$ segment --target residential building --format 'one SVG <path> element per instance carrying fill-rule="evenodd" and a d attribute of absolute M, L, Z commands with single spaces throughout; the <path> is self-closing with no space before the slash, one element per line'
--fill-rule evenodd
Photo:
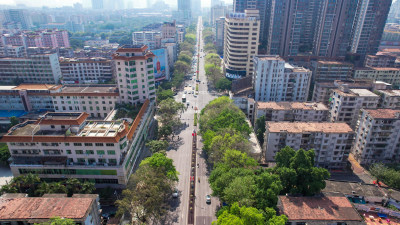
<path fill-rule="evenodd" d="M 101 10 L 99 9 L 104 9 L 104 0 L 91 0 L 92 5 L 92 9 L 96 9 Z"/>
<path fill-rule="evenodd" d="M 338 89 L 341 86 L 345 86 L 351 89 L 367 89 L 371 91 L 375 89 L 375 85 L 373 80 L 351 79 L 347 79 L 349 80 L 336 80 L 332 82 L 316 82 L 314 86 L 312 100 L 314 102 L 320 102 L 326 105 L 330 105 L 330 99 L 332 92 L 330 92 L 334 89 Z"/>
<path fill-rule="evenodd" d="M 396 56 L 386 55 L 367 55 L 365 59 L 364 67 L 395 67 Z"/>
<path fill-rule="evenodd" d="M 149 51 L 147 45 L 139 46 L 124 45 L 117 50 L 113 57 L 116 68 L 116 78 L 120 94 L 120 99 L 121 103 L 134 104 L 145 101 L 146 99 L 155 100 L 155 82 L 153 62 L 155 55 Z"/>
<path fill-rule="evenodd" d="M 101 221 L 100 212 L 101 212 L 98 195 L 90 194 L 75 194 L 71 197 L 67 197 L 63 194 L 46 194 L 41 197 L 29 197 L 25 194 L 3 194 L 0 198 L 0 206 L 2 209 L 0 213 L 0 223 L 5 224 L 38 224 L 50 222 L 51 218 L 55 217 L 71 219 L 77 224 L 86 225 L 98 225 L 102 224 Z"/>
<path fill-rule="evenodd" d="M 276 153 L 286 146 L 291 147 L 296 150 L 301 149 L 309 150 L 310 149 L 314 149 L 315 155 L 315 166 L 331 169 L 344 169 L 347 165 L 347 158 L 351 148 L 354 135 L 353 129 L 345 123 L 313 122 L 266 122 L 266 129 L 264 141 L 264 149 L 266 161 L 270 162 L 274 160 Z"/>
<path fill-rule="evenodd" d="M 190 21 L 192 17 L 192 5 L 191 7 L 192 1 L 190 0 L 178 0 L 178 15 L 179 21 L 183 22 L 186 24 L 190 23 Z"/>
<path fill-rule="evenodd" d="M 400 109 L 400 90 L 377 90 L 375 93 L 379 95 L 380 97 L 379 105 L 378 106 L 379 108 L 394 109 Z"/>
<path fill-rule="evenodd" d="M 313 82 L 319 82 L 323 81 L 325 82 L 329 81 L 342 80 L 346 80 L 350 78 L 351 78 L 353 69 L 353 64 L 344 62 L 335 61 L 331 61 L 317 60 L 319 61 L 312 62 L 313 79 Z"/>
<path fill-rule="evenodd" d="M 69 38 L 67 30 L 57 30 L 45 29 L 47 30 L 29 31 L 20 31 L 14 34 L 12 31 L 6 30 L 6 33 L 0 34 L 0 46 L 4 46 L 8 45 L 15 46 L 22 46 L 26 49 L 30 47 L 40 47 L 59 48 L 63 47 L 66 48 L 70 48 Z"/>
<path fill-rule="evenodd" d="M 103 58 L 60 58 L 60 66 L 62 74 L 62 83 L 96 83 L 108 81 L 112 81 L 115 68 L 114 66 L 114 62 L 111 60 Z"/>
<path fill-rule="evenodd" d="M 176 25 L 175 21 L 171 22 L 164 22 L 161 28 L 162 39 L 163 38 L 171 38 L 175 39 L 176 38 L 177 28 L 176 30 Z"/>
<path fill-rule="evenodd" d="M 370 91 L 366 89 L 350 89 L 345 86 L 341 86 L 340 89 L 336 89 L 332 91 L 330 106 L 330 122 L 345 122 L 353 128 L 357 127 L 360 111 L 361 108 L 368 109 L 373 109 L 377 108 L 379 100 L 379 96 Z"/>
<path fill-rule="evenodd" d="M 269 13 L 266 18 L 269 23 L 268 27 L 267 48 L 267 54 L 276 54 L 282 56 L 295 56 L 302 52 L 307 52 L 311 49 L 318 9 L 321 1 L 315 0 L 287 0 L 283 1 L 279 0 L 272 0 L 267 6 Z"/>
<path fill-rule="evenodd" d="M 210 11 L 211 19 L 211 25 L 215 26 L 217 21 L 218 20 L 222 17 L 226 17 L 225 16 L 228 12 L 228 7 L 223 4 L 219 4 L 221 5 L 216 5 L 212 7 L 211 8 L 211 13 Z"/>
<path fill-rule="evenodd" d="M 216 42 L 217 53 L 220 55 L 223 55 L 224 43 L 224 37 L 225 17 L 221 17 L 215 21 Z"/>
<path fill-rule="evenodd" d="M 360 215 L 346 196 L 338 194 L 329 193 L 325 193 L 321 196 L 300 197 L 288 196 L 278 196 L 278 202 L 277 206 L 279 210 L 279 214 L 284 215 L 288 218 L 287 225 L 313 224 L 324 225 L 338 224 L 365 225 L 364 219 Z"/>
<path fill-rule="evenodd" d="M 393 0 L 360 0 L 357 7 L 356 16 L 354 20 L 352 35 L 351 52 L 359 54 L 362 58 L 369 54 L 373 54 L 377 53 L 380 43 L 386 22 L 392 1 Z"/>
<path fill-rule="evenodd" d="M 302 102 L 307 100 L 311 78 L 311 71 L 302 67 L 296 67 L 286 63 L 281 57 L 274 55 L 268 55 L 266 56 L 256 56 L 254 59 L 254 67 L 253 86 L 255 94 L 254 99 L 257 101 L 261 101 L 265 102 L 274 101 L 278 102 L 283 101 L 293 101 Z"/>
<path fill-rule="evenodd" d="M 31 28 L 32 27 L 32 23 L 30 17 L 25 10 L 19 9 L 7 9 L 9 10 L 4 10 L 4 22 L 7 23 L 15 24 L 16 25 L 15 29 L 16 28 L 27 30 Z"/>
<path fill-rule="evenodd" d="M 18 58 L 26 57 L 26 50 L 24 46 L 18 46 L 6 45 L 2 47 L 0 47 L 0 55 L 1 57 Z"/>
<path fill-rule="evenodd" d="M 271 121 L 280 122 L 286 121 L 293 122 L 297 121 L 310 122 L 323 122 L 328 120 L 329 113 L 329 109 L 325 105 L 321 103 L 311 102 L 256 102 L 254 112 L 254 121 L 264 115 L 267 121 Z"/>
<path fill-rule="evenodd" d="M 0 58 L 0 83 L 5 84 L 13 84 L 16 80 L 20 80 L 26 83 L 34 83 L 45 84 L 43 83 L 58 84 L 62 76 L 57 54 L 41 54 L 39 55 L 32 55 L 27 58 Z"/>
<path fill-rule="evenodd" d="M 357 67 L 359 68 L 354 68 L 353 75 L 354 78 L 361 79 L 370 79 L 377 80 L 392 84 L 392 85 L 396 86 L 400 86 L 400 68 L 388 67 Z"/>
<path fill-rule="evenodd" d="M 94 182 L 97 187 L 112 186 L 116 188 L 121 188 L 125 187 L 134 168 L 138 165 L 143 146 L 148 136 L 149 129 L 152 125 L 155 110 L 154 103 L 146 100 L 132 124 L 124 120 L 88 120 L 89 114 L 83 112 L 47 113 L 36 120 L 29 120 L 15 126 L 4 135 L 0 141 L 7 144 L 11 155 L 10 167 L 14 177 L 30 173 L 36 174 L 43 179 L 59 180 L 67 178 L 87 179 Z"/>
<path fill-rule="evenodd" d="M 225 18 L 224 33 L 224 56 L 225 76 L 231 79 L 237 79 L 245 76 L 249 76 L 253 74 L 253 57 L 258 54 L 259 34 L 260 26 L 258 10 L 245 10 L 245 13 L 231 13 Z"/>
<path fill-rule="evenodd" d="M 133 32 L 132 35 L 133 45 L 146 45 L 150 48 L 148 49 L 156 49 L 161 47 L 161 45 L 162 33 L 157 31 L 140 31 L 136 32 Z"/>
<path fill-rule="evenodd" d="M 312 45 L 312 55 L 332 57 L 344 57 L 348 51 L 349 46 L 351 45 L 352 37 L 352 28 L 359 0 L 318 0 L 314 2 L 319 4 L 316 11 L 318 15 L 313 29 L 315 30 Z"/>
<path fill-rule="evenodd" d="M 27 112 L 34 111 L 53 111 L 54 109 L 52 100 L 51 93 L 55 92 L 61 89 L 62 87 L 61 85 L 47 84 L 22 84 L 17 86 L 0 86 L 0 110 L 22 110 Z"/>
<path fill-rule="evenodd" d="M 400 163 L 400 134 L 399 130 L 400 124 L 400 110 L 388 109 L 361 109 L 362 115 L 360 119 L 360 124 L 356 132 L 356 139 L 352 151 L 355 157 L 355 159 L 363 165 L 367 165 L 375 163 Z"/>
<path fill-rule="evenodd" d="M 118 88 L 114 84 L 110 85 L 67 85 L 50 94 L 52 100 L 53 108 L 55 112 L 85 112 L 89 114 L 90 118 L 106 118 L 109 114 L 109 113 L 115 109 L 115 105 L 120 102 Z"/>

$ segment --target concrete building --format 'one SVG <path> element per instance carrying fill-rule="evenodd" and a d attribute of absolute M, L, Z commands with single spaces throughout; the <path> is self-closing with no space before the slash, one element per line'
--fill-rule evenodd
<path fill-rule="evenodd" d="M 355 159 L 363 165 L 367 165 L 375 163 L 400 163 L 400 134 L 399 130 L 400 124 L 400 110 L 386 109 L 361 109 L 362 115 L 360 119 L 360 124 L 356 132 L 356 136 L 355 143 L 352 149 Z"/>
<path fill-rule="evenodd" d="M 320 1 L 315 2 L 321 4 L 317 6 L 318 16 L 314 28 L 315 31 L 312 44 L 312 49 L 313 55 L 332 57 L 344 57 L 346 54 L 351 43 L 352 28 L 357 8 L 357 4 L 358 0 L 320 0 Z"/>
<path fill-rule="evenodd" d="M 224 43 L 224 37 L 225 17 L 221 17 L 215 21 L 216 42 L 217 53 L 220 55 L 223 55 Z"/>
<path fill-rule="evenodd" d="M 388 67 L 360 67 L 358 68 L 354 68 L 353 75 L 354 78 L 361 79 L 368 79 L 377 80 L 392 84 L 392 85 L 396 86 L 400 86 L 400 68 Z"/>
<path fill-rule="evenodd" d="M 267 122 L 268 121 L 281 122 L 285 121 L 292 122 L 298 121 L 299 122 L 322 122 L 328 120 L 329 113 L 329 109 L 325 105 L 321 103 L 309 102 L 256 102 L 254 112 L 254 121 L 255 121 L 262 116 L 265 116 Z"/>
<path fill-rule="evenodd" d="M 342 169 L 346 167 L 347 163 L 347 158 L 351 148 L 354 135 L 353 130 L 345 123 L 313 122 L 266 122 L 266 127 L 264 149 L 266 161 L 274 161 L 276 153 L 286 146 L 291 147 L 296 150 L 301 149 L 309 150 L 310 149 L 314 149 L 315 155 L 315 166 L 331 169 Z"/>
<path fill-rule="evenodd" d="M 59 62 L 57 54 L 43 54 L 39 55 L 32 55 L 27 58 L 0 58 L 0 83 L 5 84 L 13 84 L 16 80 L 20 80 L 26 83 L 37 83 L 42 84 L 46 83 L 53 84 L 59 84 L 61 77 L 61 71 Z"/>
<path fill-rule="evenodd" d="M 260 26 L 258 10 L 245 10 L 245 13 L 231 13 L 225 18 L 224 37 L 224 57 L 225 77 L 232 79 L 236 79 L 251 75 L 253 74 L 253 57 L 258 54 L 259 34 Z"/>
<path fill-rule="evenodd" d="M 148 49 L 156 49 L 160 47 L 161 45 L 161 32 L 155 31 L 137 31 L 139 32 L 134 32 L 132 33 L 132 37 L 133 45 L 146 45 L 150 48 Z"/>
<path fill-rule="evenodd" d="M 164 22 L 161 28 L 161 32 L 162 36 L 160 36 L 164 39 L 168 38 L 172 38 L 174 39 L 176 38 L 177 28 L 176 30 L 176 25 L 175 21 L 171 22 Z"/>
<path fill-rule="evenodd" d="M 147 46 L 134 46 L 126 45 L 119 48 L 113 56 L 116 68 L 116 77 L 121 99 L 121 103 L 134 104 L 141 102 L 143 103 L 146 99 L 155 100 L 155 82 L 153 62 L 155 55 L 149 51 Z"/>
<path fill-rule="evenodd" d="M 26 57 L 27 56 L 25 47 L 23 46 L 18 46 L 7 45 L 0 47 L 0 55 L 1 57 L 18 58 Z"/>
<path fill-rule="evenodd" d="M 36 120 L 28 120 L 11 128 L 7 134 L 2 137 L 1 142 L 7 143 L 11 156 L 10 166 L 14 177 L 30 173 L 37 174 L 40 178 L 57 180 L 68 178 L 87 179 L 94 182 L 97 187 L 110 186 L 121 188 L 125 187 L 133 170 L 138 164 L 142 148 L 148 136 L 149 129 L 152 125 L 155 110 L 154 103 L 146 100 L 132 124 L 124 120 L 108 121 L 98 120 L 88 120 L 89 114 L 76 112 L 62 113 L 48 113 Z"/>
<path fill-rule="evenodd" d="M 7 9 L 9 10 L 4 10 L 4 22 L 10 24 L 10 23 L 16 25 L 15 29 L 16 28 L 18 28 L 26 30 L 30 29 L 32 26 L 31 18 L 30 17 L 25 10 L 19 9 Z"/>
<path fill-rule="evenodd" d="M 283 196 L 278 196 L 278 202 L 277 206 L 279 210 L 279 215 L 284 215 L 288 218 L 287 225 L 313 224 L 324 225 L 338 224 L 359 225 L 366 225 L 363 219 L 346 196 L 342 194 L 337 194 L 325 193 L 320 196 L 305 197 Z"/>
<path fill-rule="evenodd" d="M 278 56 L 269 55 L 265 56 L 256 56 L 254 59 L 254 67 L 253 86 L 255 94 L 254 99 L 257 101 L 262 101 L 266 102 L 270 101 L 274 101 L 278 102 L 283 101 L 293 101 L 302 102 L 307 100 L 311 78 L 311 71 L 302 67 L 295 67 L 287 63 L 281 58 Z"/>
<path fill-rule="evenodd" d="M 330 122 L 345 122 L 353 128 L 357 128 L 357 124 L 360 114 L 360 109 L 373 109 L 377 108 L 379 101 L 379 96 L 370 91 L 366 89 L 350 89 L 347 87 L 343 86 L 339 89 L 336 89 L 332 91 L 330 106 Z"/>
<path fill-rule="evenodd" d="M 396 56 L 386 55 L 367 55 L 365 59 L 364 67 L 395 67 Z"/>
<path fill-rule="evenodd" d="M 91 0 L 92 9 L 99 10 L 104 9 L 104 0 Z"/>
<path fill-rule="evenodd" d="M 30 47 L 38 47 L 61 48 L 70 48 L 68 32 L 65 30 L 49 29 L 44 30 L 32 31 L 19 31 L 15 33 L 9 30 L 6 30 L 5 33 L 0 34 L 0 46 L 4 46 L 8 45 L 15 46 L 22 46 L 26 49 Z"/>
<path fill-rule="evenodd" d="M 353 64 L 344 62 L 335 61 L 331 61 L 317 60 L 319 61 L 312 62 L 313 82 L 319 82 L 323 81 L 325 82 L 329 81 L 342 80 L 348 80 L 352 75 L 353 68 Z"/>
<path fill-rule="evenodd" d="M 89 114 L 90 118 L 106 118 L 109 114 L 109 113 L 115 109 L 115 105 L 120 102 L 118 88 L 114 85 L 66 85 L 56 91 L 52 92 L 50 96 L 52 100 L 53 108 L 55 112 L 85 112 Z"/>
<path fill-rule="evenodd" d="M 77 224 L 86 225 L 98 225 L 102 224 L 100 214 L 101 212 L 98 195 L 90 194 L 75 194 L 71 197 L 67 197 L 63 194 L 46 194 L 41 197 L 29 197 L 25 194 L 3 194 L 0 198 L 0 206 L 2 209 L 0 213 L 0 223 L 13 225 L 18 224 L 35 224 L 48 223 L 51 219 L 55 217 L 71 219 Z"/>
<path fill-rule="evenodd" d="M 347 80 L 336 80 L 332 82 L 316 82 L 314 86 L 312 100 L 314 102 L 320 102 L 326 105 L 330 105 L 330 99 L 332 92 L 330 92 L 334 89 L 337 89 L 342 86 L 345 86 L 351 89 L 367 89 L 371 91 L 375 90 L 375 85 L 373 80 L 350 79 L 349 79 Z"/>
<path fill-rule="evenodd" d="M 189 24 L 192 18 L 192 5 L 191 7 L 192 1 L 190 0 L 178 0 L 178 17 L 180 22 L 184 22 L 185 24 Z"/>
<path fill-rule="evenodd" d="M 364 57 L 368 54 L 373 54 L 377 53 L 380 43 L 386 22 L 392 1 L 393 0 L 360 0 L 357 7 L 356 16 L 354 20 L 352 35 L 351 52 L 356 53 Z"/>
<path fill-rule="evenodd" d="M 379 95 L 380 97 L 379 105 L 378 106 L 379 108 L 394 109 L 400 109 L 400 90 L 377 90 L 375 93 Z"/>
<path fill-rule="evenodd" d="M 96 83 L 108 81 L 112 80 L 115 69 L 114 62 L 111 60 L 103 58 L 60 58 L 60 66 L 62 74 L 62 83 Z"/>
<path fill-rule="evenodd" d="M 225 16 L 228 12 L 228 7 L 223 4 L 219 4 L 221 5 L 216 5 L 212 7 L 211 8 L 211 13 L 210 11 L 211 19 L 211 25 L 214 26 L 216 25 L 217 19 L 218 21 L 221 17 L 225 17 Z"/>

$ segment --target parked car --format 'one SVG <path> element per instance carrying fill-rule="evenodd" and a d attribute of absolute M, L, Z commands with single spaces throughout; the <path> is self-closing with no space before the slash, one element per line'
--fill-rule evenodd
<path fill-rule="evenodd" d="M 206 195 L 206 202 L 207 204 L 211 204 L 211 196 L 210 195 Z"/>
<path fill-rule="evenodd" d="M 175 189 L 172 195 L 173 198 L 178 198 L 179 196 L 179 191 L 176 189 Z"/>

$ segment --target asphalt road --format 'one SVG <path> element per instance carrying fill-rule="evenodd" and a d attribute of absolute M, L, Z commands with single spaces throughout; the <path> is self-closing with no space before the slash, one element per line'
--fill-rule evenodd
<path fill-rule="evenodd" d="M 186 98 L 189 103 L 188 109 L 181 115 L 182 122 L 186 123 L 185 127 L 178 134 L 181 140 L 173 142 L 173 149 L 167 152 L 167 157 L 174 159 L 174 164 L 179 174 L 179 181 L 177 185 L 180 196 L 175 203 L 176 207 L 172 213 L 171 218 L 173 224 L 187 224 L 190 177 L 190 167 L 192 135 L 193 130 L 198 129 L 193 125 L 194 119 L 194 113 L 197 112 L 199 113 L 203 107 L 216 97 L 208 91 L 206 78 L 204 68 L 204 53 L 199 51 L 201 58 L 200 57 L 199 74 L 200 83 L 199 86 L 199 93 L 197 97 L 192 94 L 186 94 Z M 201 149 L 202 148 L 201 137 L 198 137 L 197 161 L 199 164 L 199 168 L 195 167 L 197 175 L 200 179 L 200 183 L 196 180 L 196 185 L 195 218 L 195 224 L 208 225 L 214 220 L 216 220 L 215 213 L 217 206 L 219 203 L 217 198 L 212 197 L 211 204 L 207 204 L 205 199 L 207 194 L 211 194 L 211 190 L 208 181 L 208 173 Z M 175 96 L 176 101 L 182 102 L 182 97 L 184 90 L 188 93 L 192 91 L 192 87 L 196 86 L 195 79 L 185 81 L 186 87 Z M 202 20 L 199 16 L 197 31 L 198 40 L 200 40 L 200 49 L 202 49 L 204 45 L 201 39 Z"/>

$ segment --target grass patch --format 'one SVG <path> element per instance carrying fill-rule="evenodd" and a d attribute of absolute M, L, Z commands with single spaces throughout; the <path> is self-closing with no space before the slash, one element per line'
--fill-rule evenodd
<path fill-rule="evenodd" d="M 199 85 L 197 83 L 196 86 L 195 90 L 198 91 L 199 91 Z"/>
<path fill-rule="evenodd" d="M 197 117 L 197 113 L 195 113 L 194 116 L 194 126 L 197 126 L 197 122 L 198 118 Z"/>

